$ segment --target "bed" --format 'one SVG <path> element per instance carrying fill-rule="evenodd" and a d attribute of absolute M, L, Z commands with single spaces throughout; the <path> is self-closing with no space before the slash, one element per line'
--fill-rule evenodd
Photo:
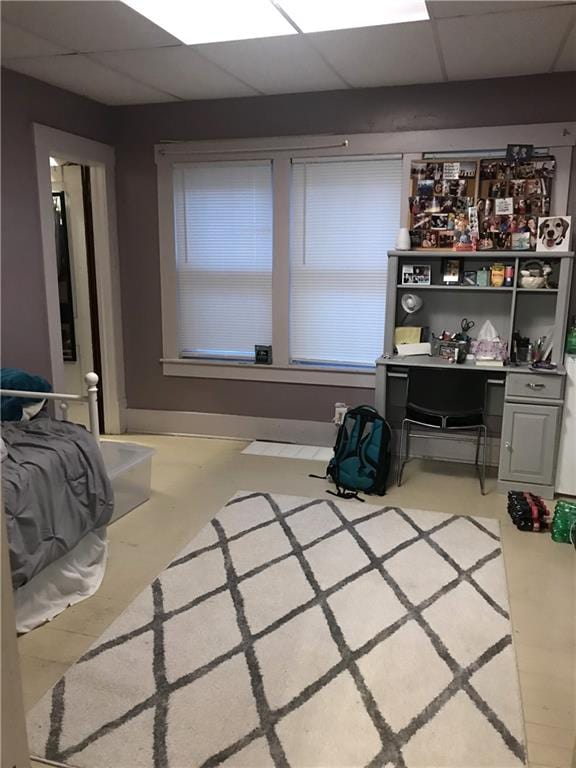
<path fill-rule="evenodd" d="M 43 391 L 0 389 L 2 398 L 23 398 L 27 401 L 53 401 L 60 406 L 63 418 L 54 420 L 45 409 L 29 420 L 3 422 L 2 435 L 6 451 L 2 464 L 2 486 L 15 600 L 17 631 L 23 633 L 51 619 L 67 607 L 88 597 L 98 589 L 104 574 L 107 556 L 107 525 L 113 514 L 114 500 L 112 487 L 100 449 L 97 413 L 97 374 L 91 373 L 85 376 L 87 391 L 85 395 L 65 395 Z M 72 400 L 89 403 L 90 431 L 66 420 L 67 403 Z"/>

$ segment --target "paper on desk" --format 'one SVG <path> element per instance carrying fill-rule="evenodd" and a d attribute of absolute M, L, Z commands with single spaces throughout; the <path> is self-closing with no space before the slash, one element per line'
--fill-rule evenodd
<path fill-rule="evenodd" d="M 398 344 L 397 347 L 399 357 L 405 356 L 422 355 L 431 355 L 431 345 L 428 341 L 423 343 Z"/>

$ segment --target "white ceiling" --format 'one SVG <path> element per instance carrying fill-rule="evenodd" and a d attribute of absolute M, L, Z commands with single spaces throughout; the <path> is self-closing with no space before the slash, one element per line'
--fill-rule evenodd
<path fill-rule="evenodd" d="M 543 2 L 516 0 L 427 0 L 431 21 L 231 42 L 187 46 L 121 2 L 106 0 L 3 0 L 2 5 L 2 65 L 109 105 L 206 99 L 450 81 L 576 70 L 576 0 Z M 516 94 L 514 98 L 535 98 L 535 94 Z"/>

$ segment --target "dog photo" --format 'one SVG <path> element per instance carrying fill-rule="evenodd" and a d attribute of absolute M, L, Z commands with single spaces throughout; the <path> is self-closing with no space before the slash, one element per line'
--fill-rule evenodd
<path fill-rule="evenodd" d="M 571 223 L 571 216 L 558 216 L 556 217 L 547 217 L 538 219 L 538 230 L 537 251 L 569 251 Z"/>

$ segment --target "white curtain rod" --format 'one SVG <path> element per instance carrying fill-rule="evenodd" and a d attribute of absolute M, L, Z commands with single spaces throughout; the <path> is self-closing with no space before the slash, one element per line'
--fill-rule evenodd
<path fill-rule="evenodd" d="M 163 155 L 174 154 L 197 155 L 211 155 L 234 154 L 261 152 L 282 152 L 305 151 L 311 151 L 328 149 L 345 148 L 349 146 L 349 140 L 347 139 L 337 143 L 312 146 L 266 147 L 250 147 L 234 149 L 229 148 L 205 150 L 192 150 L 181 146 L 179 147 L 175 146 L 180 142 L 161 141 L 162 144 L 172 145 L 174 149 L 165 148 L 158 149 L 158 152 Z"/>

